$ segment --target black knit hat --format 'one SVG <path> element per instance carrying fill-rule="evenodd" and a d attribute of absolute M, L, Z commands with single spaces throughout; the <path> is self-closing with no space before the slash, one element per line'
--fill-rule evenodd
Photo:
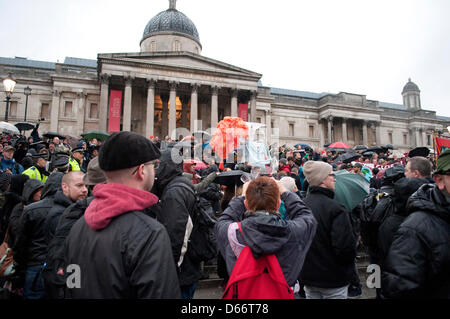
<path fill-rule="evenodd" d="M 0 172 L 0 191 L 5 192 L 6 192 L 7 189 L 11 182 L 11 179 L 12 175 L 8 173 L 4 172 Z"/>
<path fill-rule="evenodd" d="M 110 135 L 100 149 L 99 156 L 99 164 L 101 169 L 105 171 L 112 171 L 131 168 L 139 165 L 159 158 L 161 154 L 156 145 L 148 139 L 136 133 L 130 132 L 119 132 Z"/>

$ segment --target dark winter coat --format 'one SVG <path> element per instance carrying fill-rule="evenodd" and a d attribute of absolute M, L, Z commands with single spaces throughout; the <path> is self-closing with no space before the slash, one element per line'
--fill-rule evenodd
<path fill-rule="evenodd" d="M 49 298 L 56 299 L 61 299 L 65 297 L 65 289 L 67 275 L 66 270 L 65 257 L 66 259 L 65 248 L 65 241 L 72 227 L 83 215 L 90 202 L 94 199 L 90 197 L 72 204 L 64 210 L 60 217 L 52 239 L 49 243 L 48 248 L 48 252 L 46 258 L 46 266 L 43 273 L 46 288 Z"/>
<path fill-rule="evenodd" d="M 145 213 L 146 209 L 157 203 L 158 199 L 152 194 L 120 184 L 95 185 L 93 192 L 95 198 L 85 211 L 83 216 L 73 225 L 65 242 L 65 265 L 78 264 L 81 272 L 80 287 L 67 287 L 66 294 L 68 298 L 83 299 L 167 299 L 180 297 L 180 292 L 176 269 L 172 256 L 169 237 L 163 225 Z"/>
<path fill-rule="evenodd" d="M 171 159 L 171 149 L 162 152 L 160 160 L 160 165 L 156 172 L 156 179 L 153 192 L 160 198 L 156 215 L 157 220 L 165 226 L 170 237 L 174 261 L 178 268 L 180 285 L 185 286 L 195 283 L 201 278 L 200 262 L 193 259 L 189 247 L 186 236 L 187 233 L 191 233 L 193 227 L 192 218 L 196 199 L 193 193 L 181 186 L 171 186 L 177 183 L 183 183 L 194 189 L 191 181 L 182 176 L 183 171 L 182 164 L 176 164 Z M 181 250 L 187 246 L 187 252 Z M 166 190 L 170 188 L 170 192 Z"/>
<path fill-rule="evenodd" d="M 73 204 L 70 198 L 65 195 L 61 189 L 54 195 L 54 204 L 48 213 L 46 217 L 45 225 L 47 236 L 47 243 L 50 243 L 54 236 L 60 217 L 66 208 Z"/>
<path fill-rule="evenodd" d="M 410 214 L 400 226 L 395 236 L 385 261 L 383 269 L 381 287 L 383 296 L 390 298 L 450 298 L 450 202 L 438 188 L 436 184 L 425 184 L 415 193 L 410 198 L 407 205 L 407 209 Z"/>
<path fill-rule="evenodd" d="M 393 197 L 395 208 L 395 213 L 387 217 L 380 226 L 378 234 L 378 244 L 380 263 L 382 265 L 388 251 L 393 241 L 395 233 L 396 233 L 399 227 L 408 215 L 408 212 L 406 208 L 407 202 L 410 196 L 414 193 L 424 184 L 428 182 L 426 179 L 414 178 L 402 178 L 395 183 Z"/>
<path fill-rule="evenodd" d="M 296 194 L 289 192 L 284 192 L 281 197 L 285 204 L 286 210 L 290 220 L 284 221 L 279 214 L 251 214 L 247 212 L 244 203 L 244 197 L 236 197 L 231 200 L 228 207 L 219 219 L 215 227 L 215 233 L 219 250 L 224 257 L 227 265 L 228 274 L 231 275 L 233 269 L 237 258 L 235 252 L 231 249 L 228 233 L 230 225 L 237 222 L 241 222 L 242 231 L 244 235 L 244 240 L 238 228 L 235 237 L 240 245 L 246 244 L 250 247 L 255 258 L 264 254 L 275 254 L 280 265 L 287 283 L 292 287 L 295 285 L 303 265 L 304 259 L 312 240 L 317 227 L 317 223 L 313 216 L 311 211 Z"/>
<path fill-rule="evenodd" d="M 46 217 L 49 211 L 53 206 L 54 195 L 61 187 L 61 183 L 64 173 L 54 173 L 50 175 L 43 189 L 41 197 L 41 201 L 28 205 L 24 210 L 21 218 L 20 227 L 17 238 L 15 247 L 16 247 L 14 259 L 18 264 L 18 268 L 22 267 L 25 268 L 43 264 L 47 251 L 47 239 L 45 227 L 45 223 Z"/>
<path fill-rule="evenodd" d="M 338 288 L 348 285 L 351 280 L 355 265 L 356 251 L 356 240 L 351 224 L 349 214 L 345 207 L 333 199 L 335 193 L 328 189 L 310 185 L 308 194 L 305 200 L 305 204 L 310 207 L 318 223 L 316 234 L 306 257 L 303 269 L 300 275 L 300 282 L 307 286 L 323 288 Z"/>
<path fill-rule="evenodd" d="M 24 186 L 23 193 L 22 202 L 17 204 L 16 205 L 11 213 L 9 221 L 9 243 L 10 247 L 13 247 L 13 251 L 16 244 L 16 239 L 18 234 L 20 230 L 20 222 L 23 211 L 25 206 L 31 204 L 33 201 L 33 194 L 45 185 L 39 180 L 31 179 L 26 182 Z"/>

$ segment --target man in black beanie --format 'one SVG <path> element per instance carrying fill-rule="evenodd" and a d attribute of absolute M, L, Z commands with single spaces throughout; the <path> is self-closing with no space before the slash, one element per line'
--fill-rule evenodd
<path fill-rule="evenodd" d="M 105 174 L 108 183 L 96 185 L 92 193 L 94 198 L 86 210 L 84 216 L 74 224 L 66 241 L 66 261 L 68 265 L 73 264 L 78 265 L 81 273 L 80 279 L 68 286 L 66 296 L 78 299 L 179 298 L 180 292 L 176 269 L 172 256 L 170 239 L 164 226 L 147 214 L 148 209 L 158 202 L 158 197 L 151 193 L 160 152 L 152 142 L 144 137 L 132 132 L 119 132 L 111 135 L 101 147 L 99 155 L 99 165 Z"/>

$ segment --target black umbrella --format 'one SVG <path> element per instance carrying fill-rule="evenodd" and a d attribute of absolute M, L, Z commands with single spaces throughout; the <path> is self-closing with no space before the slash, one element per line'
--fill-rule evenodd
<path fill-rule="evenodd" d="M 52 132 L 48 132 L 44 134 L 43 133 L 43 137 L 47 137 L 47 138 L 51 139 L 55 137 L 57 137 L 61 139 L 63 139 L 67 138 L 63 135 L 58 133 Z"/>
<path fill-rule="evenodd" d="M 35 125 L 31 123 L 27 122 L 19 122 L 14 125 L 20 130 L 18 131 L 26 131 L 34 129 Z"/>
<path fill-rule="evenodd" d="M 367 150 L 368 148 L 367 146 L 363 145 L 358 145 L 353 148 L 355 150 Z"/>
<path fill-rule="evenodd" d="M 239 170 L 234 170 L 230 171 L 221 173 L 215 178 L 214 183 L 227 186 L 238 186 L 243 184 L 242 180 L 241 182 L 241 177 L 244 173 L 243 171 Z"/>
<path fill-rule="evenodd" d="M 341 161 L 344 163 L 350 163 L 360 158 L 361 156 L 361 154 L 356 153 L 352 152 L 348 152 L 339 156 L 335 159 L 334 163 L 337 163 Z"/>
<path fill-rule="evenodd" d="M 387 145 L 383 145 L 382 148 L 389 149 L 390 149 L 394 150 L 396 148 L 391 144 L 385 144 Z"/>
<path fill-rule="evenodd" d="M 366 157 L 370 157 L 374 155 L 372 154 L 375 154 L 375 152 L 371 151 L 366 151 L 361 154 Z"/>
<path fill-rule="evenodd" d="M 410 151 L 408 155 L 410 158 L 419 156 L 426 157 L 430 154 L 430 150 L 426 147 L 418 147 Z"/>
<path fill-rule="evenodd" d="M 378 154 L 382 152 L 384 152 L 387 150 L 383 148 L 378 146 L 374 146 L 367 149 L 368 152 L 374 152 Z"/>

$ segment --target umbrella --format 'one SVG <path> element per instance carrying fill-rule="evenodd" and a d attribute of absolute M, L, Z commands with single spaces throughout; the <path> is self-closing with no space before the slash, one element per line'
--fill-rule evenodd
<path fill-rule="evenodd" d="M 349 148 L 351 147 L 346 144 L 342 142 L 337 142 L 333 143 L 329 145 L 328 144 L 328 148 L 332 148 L 347 149 L 351 149 Z"/>
<path fill-rule="evenodd" d="M 391 144 L 385 144 L 387 145 L 383 145 L 382 148 L 389 149 L 395 150 L 394 149 L 395 147 Z"/>
<path fill-rule="evenodd" d="M 219 185 L 231 186 L 242 185 L 243 183 L 241 180 L 241 175 L 245 173 L 244 172 L 240 170 L 234 170 L 230 171 L 221 173 L 215 178 L 214 183 L 221 184 Z"/>
<path fill-rule="evenodd" d="M 358 174 L 349 173 L 345 170 L 335 171 L 336 178 L 335 191 L 335 199 L 346 207 L 350 211 L 354 209 L 358 204 L 360 204 L 369 193 L 369 183 L 365 178 Z"/>
<path fill-rule="evenodd" d="M 15 134 L 20 134 L 20 133 L 19 129 L 15 126 L 7 122 L 1 121 L 0 124 L 0 130 L 2 130 L 4 132 Z"/>
<path fill-rule="evenodd" d="M 367 146 L 363 145 L 358 145 L 353 148 L 355 150 L 367 150 L 368 148 Z"/>
<path fill-rule="evenodd" d="M 51 139 L 55 137 L 58 137 L 59 139 L 63 139 L 67 138 L 63 135 L 55 132 L 48 132 L 44 134 L 43 133 L 43 137 L 47 137 L 47 138 Z"/>
<path fill-rule="evenodd" d="M 386 149 L 383 148 L 378 146 L 374 146 L 369 148 L 368 147 L 367 151 L 372 152 L 374 152 L 378 154 L 382 152 L 385 152 Z"/>
<path fill-rule="evenodd" d="M 344 163 L 350 163 L 360 158 L 361 156 L 361 154 L 356 153 L 352 152 L 348 152 L 339 156 L 335 159 L 334 163 L 337 163 L 341 161 Z"/>
<path fill-rule="evenodd" d="M 27 122 L 19 122 L 14 125 L 20 130 L 18 131 L 26 131 L 34 129 L 35 125 L 31 123 Z"/>
<path fill-rule="evenodd" d="M 293 146 L 296 148 L 300 146 L 301 149 L 311 148 L 311 146 L 305 143 L 297 143 L 297 144 Z"/>
<path fill-rule="evenodd" d="M 84 139 L 89 140 L 87 141 L 94 139 L 94 138 L 98 140 L 102 141 L 106 140 L 109 136 L 109 135 L 107 132 L 95 130 L 91 130 L 93 131 L 89 131 L 82 134 L 81 135 Z"/>
<path fill-rule="evenodd" d="M 429 155 L 430 151 L 427 147 L 418 147 L 410 151 L 408 156 L 410 157 L 410 158 L 419 156 L 426 157 Z"/>
<path fill-rule="evenodd" d="M 372 154 L 375 154 L 375 152 L 371 151 L 366 151 L 361 154 L 366 157 L 370 157 L 374 155 Z"/>

